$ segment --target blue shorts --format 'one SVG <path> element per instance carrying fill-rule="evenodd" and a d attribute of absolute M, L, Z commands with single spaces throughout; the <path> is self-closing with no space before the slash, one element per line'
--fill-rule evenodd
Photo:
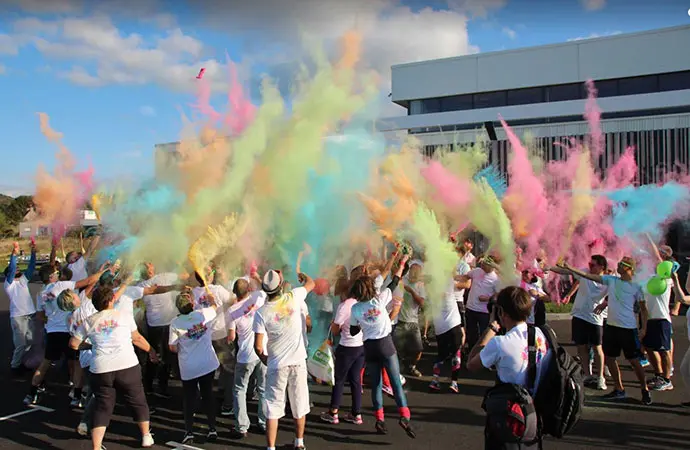
<path fill-rule="evenodd" d="M 651 319 L 647 321 L 647 326 L 646 333 L 643 339 L 642 343 L 644 347 L 652 351 L 665 352 L 670 351 L 671 349 L 672 323 L 665 319 Z"/>

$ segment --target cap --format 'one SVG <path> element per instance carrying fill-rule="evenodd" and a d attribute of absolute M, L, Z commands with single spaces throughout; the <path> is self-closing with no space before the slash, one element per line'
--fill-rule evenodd
<path fill-rule="evenodd" d="M 268 270 L 265 274 L 262 280 L 262 289 L 268 294 L 274 294 L 280 290 L 282 286 L 283 280 L 282 275 L 280 271 L 272 270 Z"/>
<path fill-rule="evenodd" d="M 70 312 L 76 310 L 75 300 L 76 294 L 73 290 L 69 289 L 65 289 L 58 295 L 57 300 L 57 305 L 59 309 L 66 312 Z"/>

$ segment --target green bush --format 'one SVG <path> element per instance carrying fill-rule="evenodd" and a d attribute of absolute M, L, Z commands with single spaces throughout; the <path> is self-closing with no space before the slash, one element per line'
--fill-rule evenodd
<path fill-rule="evenodd" d="M 565 304 L 547 303 L 546 302 L 545 307 L 547 313 L 555 313 L 559 314 L 570 313 L 572 309 L 573 305 L 572 303 Z"/>

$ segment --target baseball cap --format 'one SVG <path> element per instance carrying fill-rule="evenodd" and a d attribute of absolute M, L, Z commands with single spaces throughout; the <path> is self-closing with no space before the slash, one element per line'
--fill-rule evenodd
<path fill-rule="evenodd" d="M 273 294 L 277 292 L 281 289 L 283 281 L 282 272 L 275 270 L 268 270 L 265 274 L 262 280 L 262 289 L 268 294 Z"/>

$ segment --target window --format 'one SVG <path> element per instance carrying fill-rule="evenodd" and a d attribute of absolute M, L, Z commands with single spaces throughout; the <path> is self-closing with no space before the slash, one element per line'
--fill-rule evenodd
<path fill-rule="evenodd" d="M 664 91 L 683 90 L 690 89 L 690 71 L 671 73 L 659 75 L 659 90 Z"/>
<path fill-rule="evenodd" d="M 602 81 L 595 82 L 595 87 L 597 90 L 597 97 L 600 98 L 618 96 L 618 80 L 604 80 Z"/>
<path fill-rule="evenodd" d="M 465 95 L 459 95 L 447 97 L 440 98 L 440 107 L 441 111 L 451 111 L 468 110 L 473 108 L 473 101 L 472 94 Z"/>
<path fill-rule="evenodd" d="M 506 91 L 500 91 L 496 92 L 491 92 L 475 94 L 473 98 L 474 102 L 474 108 L 479 109 L 497 107 L 506 106 Z"/>
<path fill-rule="evenodd" d="M 624 96 L 625 95 L 633 95 L 657 92 L 658 90 L 658 77 L 653 75 L 651 76 L 635 77 L 619 79 L 618 84 L 618 95 Z"/>
<path fill-rule="evenodd" d="M 422 114 L 423 112 L 423 107 L 422 100 L 413 100 L 409 103 L 410 105 L 408 110 L 409 114 L 407 115 L 413 115 Z"/>
<path fill-rule="evenodd" d="M 547 102 L 556 102 L 563 101 L 578 100 L 583 98 L 582 91 L 582 83 L 573 83 L 567 84 L 547 87 Z"/>
<path fill-rule="evenodd" d="M 422 100 L 422 114 L 437 113 L 441 111 L 440 106 L 440 98 L 432 98 L 430 99 L 426 99 Z"/>
<path fill-rule="evenodd" d="M 544 102 L 544 88 L 539 87 L 535 88 L 531 88 L 512 90 L 507 91 L 507 105 L 522 105 L 527 104 L 540 103 Z"/>

